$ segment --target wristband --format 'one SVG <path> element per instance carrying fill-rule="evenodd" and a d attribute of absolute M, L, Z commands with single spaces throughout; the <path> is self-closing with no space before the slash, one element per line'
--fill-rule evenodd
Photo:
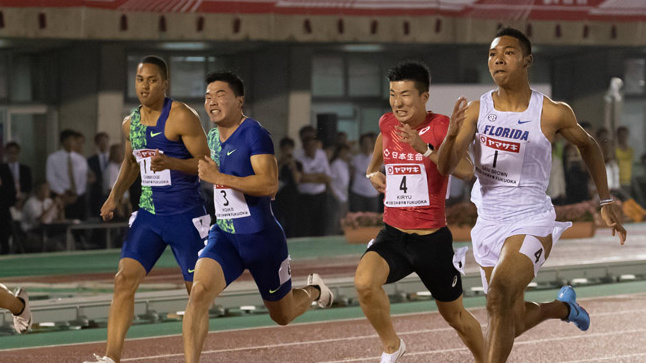
<path fill-rule="evenodd" d="M 369 173 L 365 175 L 367 179 L 371 179 L 374 176 L 380 173 L 378 172 L 380 171 L 376 171 L 376 172 Z"/>
<path fill-rule="evenodd" d="M 602 207 L 606 205 L 612 204 L 614 203 L 614 199 L 612 198 L 607 198 L 609 199 L 600 200 L 600 206 Z"/>
<path fill-rule="evenodd" d="M 427 150 L 423 155 L 424 157 L 428 158 L 431 154 L 434 149 L 434 148 L 431 143 L 427 144 L 428 149 Z"/>

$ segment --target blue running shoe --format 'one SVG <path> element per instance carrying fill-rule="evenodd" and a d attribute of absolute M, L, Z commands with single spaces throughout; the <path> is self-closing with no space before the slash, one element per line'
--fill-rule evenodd
<path fill-rule="evenodd" d="M 575 326 L 581 330 L 584 331 L 588 330 L 590 323 L 590 319 L 589 315 L 585 309 L 579 305 L 576 301 L 576 294 L 574 290 L 571 286 L 567 285 L 561 288 L 557 297 L 557 300 L 564 302 L 569 306 L 569 314 L 567 318 L 562 320 L 574 323 Z"/>

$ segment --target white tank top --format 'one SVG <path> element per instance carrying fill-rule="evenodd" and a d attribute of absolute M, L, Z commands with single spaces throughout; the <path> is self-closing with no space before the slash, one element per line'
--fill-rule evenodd
<path fill-rule="evenodd" d="M 495 110 L 491 91 L 480 97 L 480 107 L 474 146 L 475 172 L 477 179 L 472 191 L 472 202 L 477 206 L 479 217 L 486 220 L 497 221 L 521 220 L 538 213 L 542 213 L 553 208 L 550 198 L 545 194 L 549 180 L 551 165 L 551 144 L 541 130 L 541 119 L 544 94 L 532 90 L 529 106 L 523 112 L 504 112 Z"/>

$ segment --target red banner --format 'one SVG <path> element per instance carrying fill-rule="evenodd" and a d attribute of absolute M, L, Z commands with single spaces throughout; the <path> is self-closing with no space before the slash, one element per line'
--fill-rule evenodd
<path fill-rule="evenodd" d="M 604 0 L 464 0 L 457 2 L 453 0 L 357 0 L 349 1 L 291 0 L 148 0 L 0 0 L 0 7 L 89 7 L 118 10 L 123 12 L 198 13 L 283 14 L 289 15 L 388 16 L 417 16 L 440 15 L 505 20 L 513 20 L 618 21 L 646 21 L 646 1 Z"/>

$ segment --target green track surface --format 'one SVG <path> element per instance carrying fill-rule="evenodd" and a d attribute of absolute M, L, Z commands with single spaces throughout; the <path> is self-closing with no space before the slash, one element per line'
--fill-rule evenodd
<path fill-rule="evenodd" d="M 101 342 L 106 339 L 107 329 L 102 328 L 94 329 L 41 333 L 20 336 L 16 335 L 0 337 L 0 350 L 55 345 L 75 344 L 93 342 Z M 646 281 L 631 282 L 577 287 L 577 297 L 584 298 L 610 296 L 633 293 L 637 291 L 646 291 Z M 221 331 L 225 330 L 275 326 L 267 314 L 260 314 L 221 318 L 210 319 L 210 331 Z M 362 310 L 358 307 L 336 308 L 325 310 L 313 310 L 296 319 L 294 324 L 363 318 Z M 133 325 L 128 332 L 128 339 L 181 334 L 181 322 L 166 322 L 164 323 Z M 392 315 L 436 311 L 436 305 L 431 301 L 420 301 L 394 304 L 390 307 Z M 555 297 L 558 290 L 527 291 L 526 298 L 532 301 L 552 301 Z M 485 301 L 484 296 L 464 298 L 464 303 L 467 308 L 475 308 L 484 307 Z"/>
<path fill-rule="evenodd" d="M 0 257 L 0 282 L 3 278 L 33 276 L 45 276 L 92 273 L 111 273 L 116 272 L 121 250 L 116 249 L 106 250 L 28 254 Z M 332 257 L 346 255 L 361 255 L 365 250 L 365 245 L 348 244 L 342 236 L 335 237 L 305 238 L 291 239 L 287 242 L 292 260 L 301 260 Z M 155 266 L 157 268 L 167 268 L 178 267 L 171 251 L 168 247 Z M 467 243 L 454 243 L 456 249 Z"/>

